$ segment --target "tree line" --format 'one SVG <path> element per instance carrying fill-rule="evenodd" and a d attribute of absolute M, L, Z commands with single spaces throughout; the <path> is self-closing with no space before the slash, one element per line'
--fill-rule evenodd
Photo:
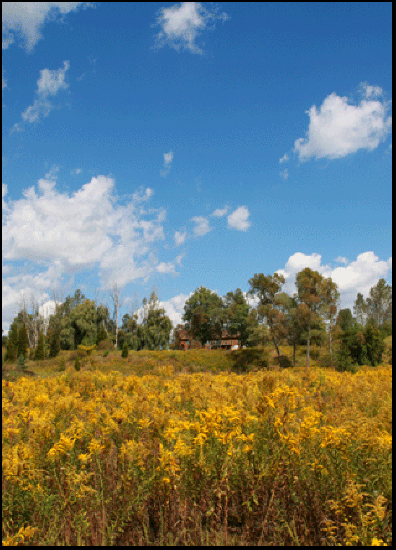
<path fill-rule="evenodd" d="M 272 275 L 256 274 L 249 280 L 249 290 L 246 295 L 238 288 L 222 297 L 204 287 L 197 288 L 185 304 L 183 322 L 173 329 L 172 322 L 160 304 L 157 293 L 153 291 L 148 299 L 144 298 L 141 307 L 135 302 L 130 312 L 123 315 L 120 325 L 119 314 L 122 303 L 119 288 L 115 284 L 110 292 L 113 304 L 112 308 L 98 300 L 87 299 L 80 289 L 64 300 L 56 303 L 55 312 L 46 319 L 40 314 L 38 304 L 32 298 L 30 312 L 24 299 L 12 323 L 7 337 L 3 336 L 3 343 L 6 347 L 6 360 L 11 361 L 28 356 L 37 360 L 56 356 L 60 350 L 74 350 L 81 346 L 96 346 L 103 348 L 141 350 L 178 349 L 182 330 L 187 331 L 197 346 L 204 346 L 206 342 L 220 338 L 224 329 L 231 336 L 237 337 L 243 347 L 272 346 L 280 364 L 286 366 L 288 362 L 279 349 L 282 344 L 289 344 L 293 350 L 292 364 L 296 364 L 296 351 L 301 346 L 306 347 L 306 362 L 308 367 L 314 348 L 327 346 L 328 364 L 344 370 L 357 363 L 375 365 L 381 362 L 384 338 L 392 331 L 392 287 L 382 279 L 371 289 L 366 300 L 360 292 L 354 304 L 353 313 L 348 309 L 339 309 L 339 293 L 336 283 L 307 267 L 296 275 L 296 293 L 291 296 L 282 290 L 285 280 L 281 274 L 276 273 Z M 337 347 L 336 353 L 333 346 L 336 341 Z"/>

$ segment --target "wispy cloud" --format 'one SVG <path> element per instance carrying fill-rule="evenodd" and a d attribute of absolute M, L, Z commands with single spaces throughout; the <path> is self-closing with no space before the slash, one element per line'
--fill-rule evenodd
<path fill-rule="evenodd" d="M 385 140 L 391 130 L 392 117 L 387 115 L 391 102 L 379 98 L 383 97 L 383 90 L 378 86 L 369 86 L 366 82 L 360 85 L 361 100 L 355 105 L 348 97 L 340 97 L 334 92 L 327 97 L 319 109 L 314 105 L 307 111 L 310 121 L 306 137 L 295 140 L 294 152 L 298 154 L 300 160 L 305 161 L 311 158 L 325 158 L 334 159 L 344 157 L 361 149 L 372 150 L 378 147 L 379 143 Z"/>
<path fill-rule="evenodd" d="M 223 22 L 231 18 L 225 13 L 217 14 L 218 8 L 210 13 L 198 2 L 183 2 L 167 8 L 161 8 L 157 13 L 157 22 L 150 26 L 159 26 L 161 30 L 155 37 L 155 44 L 154 49 L 162 48 L 166 44 L 178 51 L 184 49 L 196 54 L 204 54 L 204 51 L 197 45 L 195 41 L 199 34 L 207 28 L 211 30 L 215 28 L 215 20 L 220 18 Z"/>
<path fill-rule="evenodd" d="M 185 241 L 187 236 L 187 232 L 185 231 L 181 232 L 177 231 L 175 231 L 174 238 L 176 247 L 177 246 L 183 245 Z"/>
<path fill-rule="evenodd" d="M 46 22 L 61 19 L 63 15 L 73 11 L 77 11 L 80 8 L 95 7 L 95 3 L 91 2 L 2 2 L 2 49 L 7 49 L 15 40 L 14 33 L 21 38 L 27 52 L 31 53 L 39 40 L 43 38 L 41 31 Z"/>
<path fill-rule="evenodd" d="M 21 115 L 24 122 L 32 123 L 40 120 L 40 118 L 47 117 L 51 111 L 56 107 L 48 101 L 48 96 L 54 96 L 60 91 L 66 89 L 69 85 L 65 79 L 67 70 L 69 69 L 70 65 L 69 61 L 64 61 L 64 67 L 57 70 L 44 69 L 40 71 L 40 77 L 37 83 L 38 87 L 36 93 L 37 97 L 32 105 L 27 108 Z M 21 123 L 16 123 L 11 131 L 22 131 Z"/>
<path fill-rule="evenodd" d="M 289 176 L 289 174 L 288 169 L 286 169 L 280 172 L 280 176 L 285 180 L 287 180 Z"/>
<path fill-rule="evenodd" d="M 190 219 L 196 224 L 193 230 L 195 236 L 203 236 L 213 229 L 210 226 L 209 221 L 208 219 L 202 216 L 196 216 Z"/>
<path fill-rule="evenodd" d="M 283 157 L 279 159 L 279 163 L 283 163 L 288 161 L 289 159 L 289 157 L 287 153 L 285 153 Z"/>
<path fill-rule="evenodd" d="M 228 208 L 227 206 L 222 209 L 216 209 L 211 215 L 215 217 L 222 217 L 227 214 L 228 210 Z"/>
<path fill-rule="evenodd" d="M 252 225 L 248 220 L 250 214 L 248 209 L 246 206 L 242 206 L 237 208 L 234 212 L 227 217 L 228 224 L 228 228 L 236 229 L 242 231 L 246 231 Z"/>
<path fill-rule="evenodd" d="M 160 175 L 164 177 L 169 173 L 172 161 L 173 161 L 174 154 L 171 150 L 169 153 L 165 153 L 164 156 L 164 168 L 165 169 L 161 170 Z"/>

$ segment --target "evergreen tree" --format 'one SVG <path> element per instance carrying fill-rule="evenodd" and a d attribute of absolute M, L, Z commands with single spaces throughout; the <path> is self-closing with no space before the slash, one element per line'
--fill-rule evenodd
<path fill-rule="evenodd" d="M 6 360 L 10 362 L 15 362 L 17 358 L 17 349 L 18 348 L 14 347 L 13 340 L 12 338 L 9 338 L 6 352 Z"/>
<path fill-rule="evenodd" d="M 39 334 L 38 340 L 38 344 L 37 347 L 35 351 L 35 360 L 44 360 L 45 356 L 44 347 L 44 335 L 41 331 Z"/>
<path fill-rule="evenodd" d="M 18 358 L 22 355 L 25 359 L 27 356 L 27 351 L 29 347 L 29 343 L 28 338 L 27 331 L 25 323 L 22 323 L 22 324 L 19 329 L 18 336 L 18 341 L 17 352 Z"/>
<path fill-rule="evenodd" d="M 97 338 L 96 343 L 99 344 L 99 342 L 100 342 L 107 339 L 107 333 L 103 325 L 100 325 L 99 329 L 97 333 Z"/>
<path fill-rule="evenodd" d="M 375 327 L 373 322 L 369 321 L 367 325 L 364 333 L 365 343 L 365 352 L 368 361 L 371 366 L 376 366 L 382 362 L 382 354 L 384 350 L 384 345 L 382 332 L 377 328 Z"/>
<path fill-rule="evenodd" d="M 60 336 L 59 332 L 54 331 L 51 335 L 50 339 L 49 348 L 49 356 L 50 358 L 55 357 L 59 354 L 60 348 Z"/>
<path fill-rule="evenodd" d="M 127 358 L 128 356 L 128 352 L 129 352 L 127 343 L 125 340 L 122 350 L 122 356 L 123 358 Z"/>

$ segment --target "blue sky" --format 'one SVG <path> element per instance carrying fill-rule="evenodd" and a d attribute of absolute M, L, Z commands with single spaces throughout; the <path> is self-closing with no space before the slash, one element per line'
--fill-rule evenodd
<path fill-rule="evenodd" d="M 358 291 L 365 295 L 381 276 L 391 283 L 391 93 L 391 2 L 217 3 L 3 2 L 2 7 L 3 31 L 2 100 L 3 124 L 3 168 L 2 327 L 7 330 L 22 297 L 33 294 L 42 305 L 52 299 L 54 290 L 65 297 L 79 287 L 91 299 L 97 290 L 110 303 L 107 290 L 116 282 L 122 291 L 124 313 L 155 288 L 174 322 L 180 320 L 186 298 L 201 284 L 223 295 L 238 287 L 247 292 L 249 279 L 256 273 L 282 273 L 286 279 L 285 291 L 293 292 L 295 274 L 306 266 L 332 277 L 341 291 L 341 307 L 351 307 Z"/>

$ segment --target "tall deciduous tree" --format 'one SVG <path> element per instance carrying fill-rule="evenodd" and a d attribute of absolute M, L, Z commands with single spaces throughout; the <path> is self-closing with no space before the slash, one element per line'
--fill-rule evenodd
<path fill-rule="evenodd" d="M 333 349 L 332 345 L 333 341 L 333 329 L 335 324 L 340 294 L 339 293 L 338 288 L 335 282 L 330 278 L 323 280 L 324 301 L 324 305 L 323 312 L 325 318 L 328 322 L 329 339 L 329 343 L 330 363 L 333 367 Z"/>
<path fill-rule="evenodd" d="M 121 290 L 116 282 L 112 286 L 110 293 L 111 298 L 113 302 L 113 317 L 115 324 L 115 346 L 117 349 L 118 339 L 118 322 L 120 311 L 123 301 L 121 301 Z"/>
<path fill-rule="evenodd" d="M 354 304 L 353 309 L 354 314 L 357 321 L 360 325 L 365 326 L 366 322 L 367 310 L 367 305 L 366 301 L 365 301 L 362 293 L 358 293 L 357 296 L 356 300 Z"/>
<path fill-rule="evenodd" d="M 214 292 L 202 286 L 196 289 L 194 294 L 185 302 L 183 319 L 186 323 L 186 327 L 194 339 L 198 340 L 202 346 L 208 341 L 221 334 L 223 323 L 223 303 L 221 298 Z"/>
<path fill-rule="evenodd" d="M 239 335 L 239 338 L 242 346 L 246 345 L 250 333 L 250 329 L 248 321 L 249 311 L 249 305 L 246 300 L 241 289 L 237 288 L 235 292 L 228 292 L 224 298 L 225 316 L 225 322 L 228 332 L 233 336 Z"/>
<path fill-rule="evenodd" d="M 375 286 L 370 289 L 369 297 L 367 299 L 367 309 L 368 319 L 372 319 L 376 324 L 378 328 L 381 328 L 386 320 L 391 321 L 392 299 L 392 287 L 386 283 L 385 279 L 381 278 Z"/>
<path fill-rule="evenodd" d="M 310 351 L 311 329 L 313 323 L 316 319 L 318 314 L 323 311 L 324 306 L 326 303 L 326 286 L 324 278 L 319 272 L 311 270 L 310 268 L 305 268 L 296 275 L 296 284 L 298 292 L 298 298 L 300 303 L 306 305 L 306 319 L 308 335 L 307 338 L 307 367 L 310 367 Z"/>
<path fill-rule="evenodd" d="M 282 297 L 280 297 L 282 287 L 285 282 L 284 276 L 277 274 L 265 276 L 261 273 L 255 275 L 249 281 L 250 289 L 249 294 L 258 298 L 259 303 L 256 309 L 259 320 L 265 320 L 269 330 L 271 339 L 277 352 L 279 363 L 281 363 L 281 356 L 279 346 L 281 341 L 284 336 L 284 316 L 280 306 L 281 306 Z"/>

